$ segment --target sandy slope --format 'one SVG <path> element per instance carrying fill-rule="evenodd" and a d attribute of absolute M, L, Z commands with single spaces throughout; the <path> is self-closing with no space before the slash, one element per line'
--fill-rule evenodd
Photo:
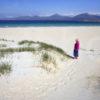
<path fill-rule="evenodd" d="M 25 68 L 18 68 L 16 72 L 16 70 L 9 76 L 4 77 L 0 77 L 0 100 L 51 100 L 99 100 L 100 98 L 100 45 L 99 47 L 100 39 L 100 27 L 31 27 L 27 28 L 0 28 L 0 38 L 5 38 L 11 40 L 19 41 L 20 40 L 25 40 L 42 41 L 60 47 L 65 50 L 68 54 L 72 55 L 73 46 L 75 38 L 79 38 L 81 45 L 80 56 L 78 60 L 73 60 L 73 59 L 67 62 L 68 61 L 65 62 L 61 65 L 62 67 L 56 74 L 48 73 L 40 69 L 34 69 L 26 66 Z M 23 65 L 27 65 L 28 62 L 31 66 L 31 60 L 24 59 L 24 55 L 22 55 L 25 63 Z M 26 55 L 30 58 L 31 54 Z M 19 63 L 19 61 L 17 58 L 17 62 Z"/>

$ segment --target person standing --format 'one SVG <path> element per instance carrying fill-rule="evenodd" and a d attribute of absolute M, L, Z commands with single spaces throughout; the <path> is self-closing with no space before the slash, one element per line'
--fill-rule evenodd
<path fill-rule="evenodd" d="M 77 59 L 79 56 L 79 52 L 80 44 L 78 39 L 74 40 L 76 41 L 74 45 L 74 59 Z"/>

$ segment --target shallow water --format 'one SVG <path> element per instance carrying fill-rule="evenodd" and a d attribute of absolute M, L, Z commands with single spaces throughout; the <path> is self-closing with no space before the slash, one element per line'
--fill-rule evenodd
<path fill-rule="evenodd" d="M 31 27 L 29 26 L 34 27 L 45 27 L 56 26 L 60 27 L 69 26 L 100 26 L 100 22 L 78 22 L 72 21 L 74 22 L 62 21 L 0 21 L 0 27 Z"/>

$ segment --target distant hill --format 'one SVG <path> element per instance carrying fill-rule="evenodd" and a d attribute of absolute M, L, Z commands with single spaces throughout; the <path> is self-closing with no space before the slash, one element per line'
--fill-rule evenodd
<path fill-rule="evenodd" d="M 82 13 L 84 14 L 80 14 L 73 17 L 73 20 L 83 21 L 87 21 L 100 22 L 100 15 L 95 15 L 87 13 Z"/>
<path fill-rule="evenodd" d="M 88 22 L 100 22 L 100 15 L 94 14 L 96 15 L 87 13 L 83 13 L 72 17 L 70 16 L 65 16 L 57 14 L 56 14 L 49 16 L 21 16 L 9 18 L 8 16 L 8 18 L 6 17 L 2 18 L 4 17 L 0 18 L 0 20 L 14 20 L 19 21 L 23 20 L 30 21 L 75 21 Z"/>

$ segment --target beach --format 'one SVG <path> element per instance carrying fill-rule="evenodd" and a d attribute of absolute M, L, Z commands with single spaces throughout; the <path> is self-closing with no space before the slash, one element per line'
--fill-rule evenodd
<path fill-rule="evenodd" d="M 80 43 L 80 48 L 79 57 L 77 60 L 75 59 L 70 58 L 70 59 L 59 62 L 59 59 L 57 64 L 60 66 L 55 73 L 50 72 L 46 72 L 45 70 L 38 68 L 39 67 L 34 67 L 33 63 L 37 65 L 34 61 L 36 58 L 33 57 L 31 53 L 27 53 L 23 52 L 19 54 L 14 52 L 13 57 L 9 55 L 9 58 L 13 64 L 13 66 L 17 66 L 12 68 L 12 72 L 8 75 L 0 76 L 0 100 L 99 100 L 100 96 L 100 44 L 99 46 L 100 40 L 100 26 L 73 26 L 57 27 L 51 26 L 49 27 L 12 27 L 0 28 L 0 39 L 3 40 L 14 41 L 15 43 L 16 44 L 8 42 L 9 47 L 17 47 L 16 43 L 24 40 L 33 41 L 37 42 L 37 41 L 53 45 L 54 46 L 58 47 L 65 51 L 67 55 L 73 56 L 73 49 L 75 41 L 75 39 L 79 39 Z M 1 41 L 0 44 L 5 43 L 4 41 Z M 37 59 L 40 59 L 38 57 L 37 55 Z"/>

